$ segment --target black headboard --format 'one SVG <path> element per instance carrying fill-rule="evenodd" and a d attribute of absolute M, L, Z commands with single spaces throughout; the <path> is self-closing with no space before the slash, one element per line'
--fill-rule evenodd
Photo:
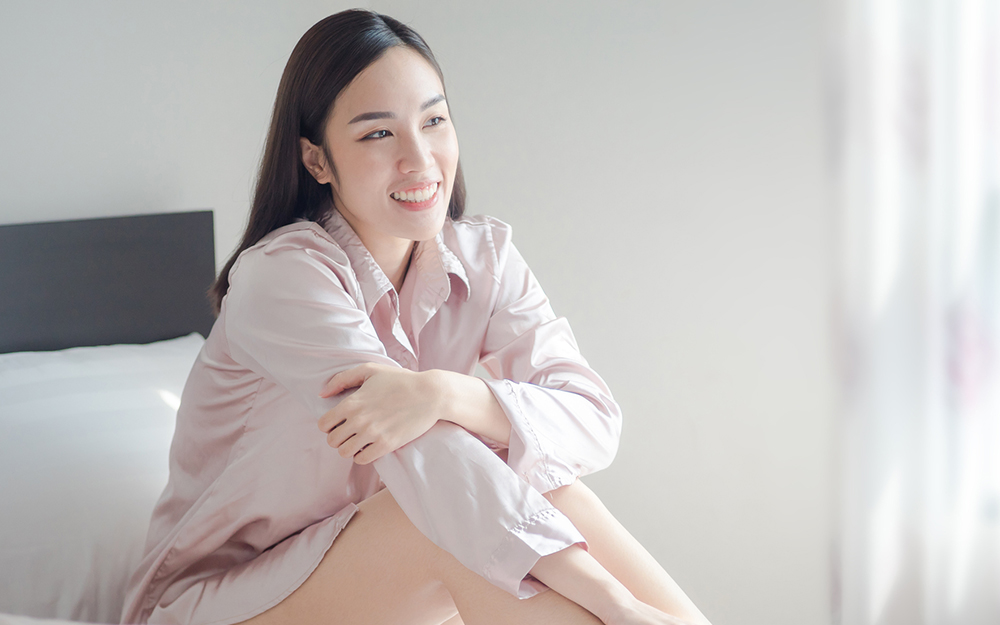
<path fill-rule="evenodd" d="M 0 352 L 57 350 L 69 347 L 123 343 L 146 343 L 180 336 L 196 331 L 207 337 L 214 319 L 206 294 L 215 274 L 213 213 L 204 211 L 0 226 Z"/>

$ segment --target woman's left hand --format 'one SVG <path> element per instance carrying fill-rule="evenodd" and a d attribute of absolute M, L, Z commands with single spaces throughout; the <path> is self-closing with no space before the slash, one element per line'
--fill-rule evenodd
<path fill-rule="evenodd" d="M 416 372 L 398 367 L 368 363 L 338 373 L 327 382 L 320 396 L 331 397 L 352 388 L 361 387 L 321 417 L 318 422 L 320 430 L 327 433 L 327 443 L 338 450 L 343 458 L 352 458 L 357 464 L 367 464 L 399 448 L 420 436 L 434 425 L 442 414 L 443 392 L 431 372 Z"/>

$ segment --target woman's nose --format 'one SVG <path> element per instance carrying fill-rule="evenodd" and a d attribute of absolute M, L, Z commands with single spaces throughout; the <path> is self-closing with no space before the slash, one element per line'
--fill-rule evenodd
<path fill-rule="evenodd" d="M 399 166 L 403 173 L 417 172 L 429 169 L 433 164 L 433 157 L 430 146 L 424 137 L 418 135 L 411 137 L 407 140 L 403 142 L 403 151 L 401 155 Z"/>

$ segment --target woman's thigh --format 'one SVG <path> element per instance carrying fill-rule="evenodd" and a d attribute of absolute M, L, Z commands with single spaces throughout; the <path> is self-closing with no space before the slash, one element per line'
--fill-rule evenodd
<path fill-rule="evenodd" d="M 317 568 L 299 588 L 279 604 L 245 623 L 255 625 L 294 623 L 298 625 L 317 625 L 337 622 L 357 624 L 396 623 L 439 625 L 458 614 L 455 604 L 441 580 L 442 560 L 451 556 L 437 548 L 411 524 L 388 491 L 384 489 L 359 504 L 359 509 L 338 536 Z"/>

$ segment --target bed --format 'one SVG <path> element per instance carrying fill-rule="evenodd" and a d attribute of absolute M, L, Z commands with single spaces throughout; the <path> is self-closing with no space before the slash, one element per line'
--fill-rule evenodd
<path fill-rule="evenodd" d="M 118 623 L 128 577 L 141 558 L 150 513 L 167 480 L 167 459 L 177 407 L 186 376 L 215 319 L 205 294 L 215 276 L 213 212 L 192 212 L 0 226 L 0 600 L 0 625 L 78 622 Z"/>

